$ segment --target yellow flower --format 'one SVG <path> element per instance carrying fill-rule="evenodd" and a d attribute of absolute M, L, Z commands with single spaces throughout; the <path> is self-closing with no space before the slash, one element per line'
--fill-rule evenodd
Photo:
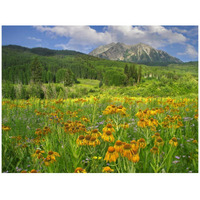
<path fill-rule="evenodd" d="M 123 143 L 119 140 L 118 139 L 115 143 L 114 147 L 116 151 L 122 153 L 123 151 Z"/>
<path fill-rule="evenodd" d="M 50 128 L 48 127 L 44 127 L 43 130 L 43 135 L 45 135 L 51 132 Z"/>
<path fill-rule="evenodd" d="M 95 137 L 91 137 L 89 142 L 89 146 L 90 145 L 95 147 L 96 145 L 100 145 L 100 141 Z"/>
<path fill-rule="evenodd" d="M 133 155 L 132 150 L 132 146 L 130 144 L 126 144 L 123 146 L 123 150 L 122 154 L 123 156 L 129 158 L 127 159 L 131 160 Z"/>
<path fill-rule="evenodd" d="M 94 156 L 93 159 L 96 160 L 97 158 L 97 156 Z"/>
<path fill-rule="evenodd" d="M 158 137 L 155 141 L 155 145 L 158 146 L 163 146 L 164 144 L 164 142 L 162 138 L 160 137 Z"/>
<path fill-rule="evenodd" d="M 138 150 L 139 146 L 137 141 L 136 143 L 136 140 L 132 140 L 130 143 L 130 144 L 132 147 L 132 149 L 137 150 Z"/>
<path fill-rule="evenodd" d="M 86 138 L 82 135 L 80 135 L 76 141 L 77 144 L 80 145 L 84 145 L 84 138 Z"/>
<path fill-rule="evenodd" d="M 151 150 L 151 153 L 156 154 L 159 152 L 158 148 L 156 147 L 152 147 L 154 148 L 151 148 L 150 152 Z"/>
<path fill-rule="evenodd" d="M 37 157 L 38 159 L 43 158 L 43 155 L 41 154 L 45 153 L 45 152 L 38 149 L 37 149 L 34 154 L 32 154 L 33 157 Z"/>
<path fill-rule="evenodd" d="M 113 136 L 111 131 L 107 131 L 102 133 L 104 134 L 101 136 L 103 140 L 109 142 L 113 142 L 114 140 L 114 136 Z"/>
<path fill-rule="evenodd" d="M 91 135 L 86 135 L 85 137 L 84 144 L 86 145 L 90 145 L 90 143 Z"/>
<path fill-rule="evenodd" d="M 106 160 L 106 162 L 116 162 L 116 161 L 119 156 L 117 152 L 116 152 L 114 147 L 110 146 L 108 149 L 106 154 L 104 160 Z"/>
<path fill-rule="evenodd" d="M 37 128 L 35 132 L 36 135 L 42 135 L 42 130 L 39 128 Z"/>
<path fill-rule="evenodd" d="M 136 116 L 139 118 L 143 117 L 143 113 L 142 110 L 140 110 L 136 113 L 135 117 Z"/>
<path fill-rule="evenodd" d="M 159 133 L 158 133 L 156 133 L 151 137 L 156 139 L 161 136 L 160 135 Z"/>
<path fill-rule="evenodd" d="M 148 121 L 146 119 L 142 118 L 138 121 L 137 125 L 140 127 L 144 128 L 148 125 Z"/>
<path fill-rule="evenodd" d="M 60 157 L 60 156 L 57 152 L 49 151 L 47 157 L 43 159 L 46 166 L 49 166 L 51 162 L 52 163 L 56 162 L 56 157 Z"/>
<path fill-rule="evenodd" d="M 80 167 L 77 167 L 74 172 L 75 173 L 87 173 L 86 170 Z"/>
<path fill-rule="evenodd" d="M 105 167 L 104 167 L 102 171 L 104 173 L 109 173 L 114 172 L 113 168 L 112 170 L 109 166 Z"/>
<path fill-rule="evenodd" d="M 12 129 L 8 126 L 6 126 L 2 125 L 2 130 L 7 131 L 11 130 Z"/>
<path fill-rule="evenodd" d="M 175 137 L 173 137 L 169 142 L 169 144 L 175 147 L 178 146 L 177 138 Z"/>
<path fill-rule="evenodd" d="M 131 161 L 135 163 L 138 162 L 139 162 L 140 158 L 138 152 L 137 154 L 133 154 L 132 160 Z"/>
<path fill-rule="evenodd" d="M 125 129 L 129 128 L 129 124 L 127 123 L 119 125 L 124 129 Z"/>
<path fill-rule="evenodd" d="M 148 122 L 148 126 L 158 126 L 158 120 L 151 118 Z"/>
<path fill-rule="evenodd" d="M 91 131 L 91 135 L 97 138 L 101 136 L 102 134 L 97 130 L 99 129 L 95 129 Z"/>
<path fill-rule="evenodd" d="M 193 140 L 193 143 L 198 143 L 197 140 Z"/>
<path fill-rule="evenodd" d="M 139 147 L 144 149 L 146 147 L 146 143 L 144 138 L 142 138 L 137 141 Z"/>
<path fill-rule="evenodd" d="M 103 132 L 111 131 L 109 132 L 113 133 L 115 132 L 115 131 L 112 125 L 113 124 L 107 124 L 106 127 L 103 128 Z"/>
<path fill-rule="evenodd" d="M 90 120 L 84 116 L 81 118 L 81 120 L 86 122 L 90 122 Z"/>
<path fill-rule="evenodd" d="M 36 173 L 38 172 L 34 169 L 33 169 L 29 172 L 32 173 Z"/>

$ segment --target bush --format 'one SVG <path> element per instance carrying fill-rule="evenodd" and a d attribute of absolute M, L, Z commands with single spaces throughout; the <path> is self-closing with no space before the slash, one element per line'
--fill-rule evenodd
<path fill-rule="evenodd" d="M 34 97 L 42 99 L 44 99 L 44 97 L 45 95 L 43 90 L 42 89 L 41 85 L 37 84 L 30 84 L 27 88 L 27 93 L 29 98 Z"/>
<path fill-rule="evenodd" d="M 104 74 L 103 81 L 106 84 L 104 85 L 113 86 L 120 86 L 125 84 L 126 76 L 126 75 L 120 72 L 113 70 L 109 70 Z"/>
<path fill-rule="evenodd" d="M 12 85 L 9 81 L 5 81 L 7 82 L 2 83 L 2 97 L 5 98 L 15 99 L 16 97 L 16 93 L 13 83 Z"/>

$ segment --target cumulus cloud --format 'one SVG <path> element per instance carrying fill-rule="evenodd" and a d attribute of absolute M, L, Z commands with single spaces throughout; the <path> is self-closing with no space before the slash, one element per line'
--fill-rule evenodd
<path fill-rule="evenodd" d="M 33 40 L 37 42 L 41 42 L 43 40 L 33 37 L 28 37 L 29 40 Z"/>
<path fill-rule="evenodd" d="M 178 30 L 178 28 L 174 29 L 161 26 L 109 26 L 105 27 L 101 32 L 99 32 L 89 26 L 57 26 L 53 27 L 41 26 L 35 26 L 36 29 L 41 32 L 45 32 L 53 38 L 60 36 L 66 38 L 66 43 L 58 44 L 54 45 L 57 47 L 60 47 L 64 49 L 68 49 L 80 51 L 87 53 L 97 47 L 101 45 L 108 44 L 114 42 L 121 42 L 127 44 L 132 45 L 136 44 L 140 42 L 148 44 L 155 48 L 166 46 L 170 44 L 182 44 L 186 45 L 188 40 L 184 34 L 185 30 Z M 194 56 L 197 53 L 193 47 L 190 45 L 186 47 L 189 54 Z"/>
<path fill-rule="evenodd" d="M 58 44 L 55 46 L 59 47 L 59 46 L 63 48 L 64 49 L 69 49 L 83 51 L 85 52 L 89 49 L 95 48 L 95 47 L 103 44 L 107 44 L 112 42 L 112 40 L 111 36 L 107 31 L 103 32 L 98 32 L 94 29 L 88 26 L 65 26 L 45 27 L 39 26 L 35 28 L 42 32 L 46 32 L 51 35 L 55 37 L 56 36 L 60 36 L 64 37 L 69 38 L 69 41 L 65 44 Z"/>
<path fill-rule="evenodd" d="M 180 52 L 176 54 L 179 55 L 183 56 L 181 55 L 187 55 L 191 57 L 192 58 L 197 58 L 198 57 L 198 53 L 192 45 L 189 44 L 188 43 L 184 52 Z"/>
<path fill-rule="evenodd" d="M 141 26 L 136 27 L 128 26 L 129 27 L 123 26 L 110 26 L 112 27 L 108 27 L 108 30 L 114 39 L 123 42 L 127 44 L 132 44 L 130 45 L 136 44 L 140 42 L 148 44 L 156 48 L 164 46 L 167 44 L 182 43 L 184 43 L 187 39 L 186 37 L 179 33 L 174 32 L 162 26 Z"/>

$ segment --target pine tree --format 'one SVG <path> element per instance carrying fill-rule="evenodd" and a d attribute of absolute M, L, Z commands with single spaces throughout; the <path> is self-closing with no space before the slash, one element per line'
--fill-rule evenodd
<path fill-rule="evenodd" d="M 141 81 L 142 74 L 142 70 L 141 66 L 139 66 L 138 73 L 138 78 L 137 82 L 140 83 Z"/>
<path fill-rule="evenodd" d="M 124 68 L 124 74 L 127 76 L 128 80 L 130 76 L 129 72 L 129 68 L 127 64 L 126 64 Z"/>
<path fill-rule="evenodd" d="M 132 79 L 135 80 L 136 83 L 138 80 L 138 75 L 135 65 L 131 65 L 133 66 L 130 66 L 129 70 L 130 78 L 134 78 Z M 134 81 L 129 81 L 131 83 Z"/>
<path fill-rule="evenodd" d="M 70 69 L 66 69 L 65 72 L 64 82 L 64 86 L 72 86 L 73 84 L 74 75 L 72 71 Z"/>
<path fill-rule="evenodd" d="M 35 58 L 32 63 L 31 66 L 32 80 L 34 83 L 42 83 L 42 68 L 40 63 L 38 59 L 39 58 Z"/>

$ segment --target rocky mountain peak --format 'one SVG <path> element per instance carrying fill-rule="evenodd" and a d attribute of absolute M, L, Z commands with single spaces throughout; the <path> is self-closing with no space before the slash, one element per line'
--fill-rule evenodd
<path fill-rule="evenodd" d="M 143 43 L 139 43 L 135 45 L 127 45 L 123 43 L 117 42 L 119 43 L 113 43 L 106 45 L 101 46 L 89 53 L 91 55 L 110 60 L 117 60 L 129 62 L 141 63 L 151 65 L 165 65 L 173 63 L 182 63 L 182 61 L 177 58 L 171 56 L 165 52 L 160 50 L 155 49 L 149 45 Z"/>

